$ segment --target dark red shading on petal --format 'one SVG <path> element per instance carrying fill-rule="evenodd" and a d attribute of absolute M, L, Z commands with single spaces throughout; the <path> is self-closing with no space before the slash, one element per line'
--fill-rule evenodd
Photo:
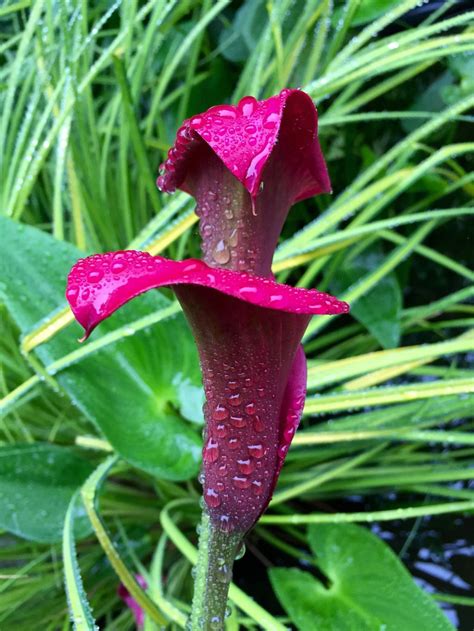
<path fill-rule="evenodd" d="M 297 350 L 290 372 L 289 378 L 286 386 L 281 409 L 280 422 L 281 431 L 279 441 L 279 467 L 276 473 L 275 484 L 300 421 L 302 416 L 306 397 L 307 373 L 307 364 L 305 354 L 302 346 L 300 345 Z"/>
<path fill-rule="evenodd" d="M 93 256 L 78 262 L 70 272 L 66 294 L 75 315 L 88 334 L 101 321 L 130 299 L 147 290 L 165 285 L 172 286 L 191 326 L 199 350 L 206 398 L 205 412 L 207 433 L 203 453 L 205 479 L 204 496 L 212 519 L 223 529 L 245 532 L 254 524 L 269 502 L 290 441 L 302 411 L 305 386 L 305 362 L 299 344 L 312 314 L 347 313 L 348 305 L 318 291 L 291 288 L 269 279 L 223 269 L 215 269 L 198 260 L 176 262 L 134 251 L 126 251 Z"/>
<path fill-rule="evenodd" d="M 118 251 L 81 259 L 73 267 L 68 277 L 66 297 L 77 320 L 85 329 L 86 338 L 99 323 L 132 298 L 148 290 L 164 286 L 193 285 L 207 288 L 216 293 L 221 293 L 247 303 L 268 309 L 300 314 L 339 314 L 349 311 L 348 305 L 327 294 L 312 290 L 299 289 L 280 284 L 271 279 L 257 277 L 247 273 L 240 273 L 225 269 L 211 268 L 200 260 L 190 259 L 178 262 L 136 251 Z"/>
<path fill-rule="evenodd" d="M 245 270 L 261 275 L 269 275 L 274 250 L 289 208 L 295 202 L 320 193 L 330 191 L 330 182 L 317 137 L 317 111 L 310 97 L 300 90 L 283 90 L 280 94 L 263 101 L 257 101 L 252 97 L 244 97 L 237 106 L 226 105 L 217 106 L 184 122 L 177 134 L 175 146 L 170 149 L 168 159 L 162 166 L 163 174 L 158 179 L 158 186 L 168 193 L 180 188 L 194 196 L 197 202 L 196 212 L 200 217 L 200 231 L 203 241 L 204 260 L 211 266 L 223 266 L 230 269 Z"/>

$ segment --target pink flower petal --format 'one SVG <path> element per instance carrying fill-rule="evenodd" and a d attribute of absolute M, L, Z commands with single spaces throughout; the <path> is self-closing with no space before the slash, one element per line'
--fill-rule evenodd
<path fill-rule="evenodd" d="M 139 628 L 143 627 L 144 623 L 144 613 L 140 605 L 136 601 L 130 594 L 127 589 L 123 584 L 120 584 L 117 591 L 118 595 L 122 600 L 131 610 L 135 619 L 137 627 Z M 135 578 L 138 584 L 141 588 L 145 590 L 147 589 L 147 585 L 146 581 L 142 576 L 137 574 Z"/>
<path fill-rule="evenodd" d="M 158 179 L 158 186 L 168 193 L 180 188 L 194 196 L 197 202 L 204 259 L 209 265 L 249 271 L 261 275 L 269 275 L 274 250 L 289 208 L 295 202 L 320 193 L 330 191 L 330 182 L 317 137 L 317 111 L 310 97 L 300 90 L 283 90 L 280 94 L 263 101 L 257 101 L 252 97 L 244 97 L 237 106 L 225 105 L 217 106 L 184 122 L 177 134 L 175 144 L 161 168 L 163 173 Z"/>
<path fill-rule="evenodd" d="M 147 290 L 163 286 L 172 286 L 191 326 L 199 350 L 206 399 L 205 412 L 207 434 L 203 451 L 204 473 L 204 496 L 212 519 L 223 529 L 245 532 L 253 525 L 269 502 L 294 429 L 300 417 L 304 401 L 305 365 L 299 344 L 312 314 L 336 314 L 348 312 L 348 305 L 328 295 L 312 290 L 297 289 L 277 283 L 273 280 L 228 270 L 211 268 L 201 261 L 192 259 L 176 262 L 134 251 L 127 251 L 94 256 L 78 261 L 69 274 L 66 296 L 77 319 L 89 334 L 96 325 L 133 297 Z"/>
<path fill-rule="evenodd" d="M 271 279 L 257 277 L 247 273 L 240 273 L 224 269 L 210 268 L 201 260 L 191 259 L 177 262 L 142 252 L 129 250 L 96 255 L 78 261 L 72 269 L 68 277 L 66 297 L 77 320 L 85 328 L 85 339 L 99 323 L 132 298 L 148 290 L 164 286 L 196 285 L 266 309 L 301 314 L 345 314 L 349 309 L 348 305 L 327 294 L 313 290 L 300 289 L 280 284 Z"/>

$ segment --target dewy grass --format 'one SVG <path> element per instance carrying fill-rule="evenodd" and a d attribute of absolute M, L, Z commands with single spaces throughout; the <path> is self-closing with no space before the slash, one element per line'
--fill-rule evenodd
<path fill-rule="evenodd" d="M 353 522 L 367 523 L 411 519 L 421 531 L 431 515 L 441 541 L 447 541 L 448 520 L 472 512 L 472 494 L 460 486 L 474 463 L 469 415 L 472 408 L 472 277 L 465 240 L 472 212 L 472 178 L 467 158 L 474 100 L 469 86 L 473 12 L 431 14 L 409 28 L 406 11 L 417 13 L 418 1 L 408 0 L 362 24 L 361 2 L 245 2 L 240 11 L 230 2 L 104 2 L 61 3 L 15 1 L 0 9 L 0 213 L 51 234 L 64 245 L 75 244 L 84 255 L 123 248 L 142 249 L 174 259 L 200 256 L 192 201 L 183 192 L 168 200 L 152 182 L 181 120 L 214 104 L 234 102 L 248 93 L 261 100 L 288 85 L 308 90 L 319 108 L 321 140 L 333 182 L 333 194 L 294 208 L 278 245 L 273 270 L 288 284 L 331 291 L 336 283 L 355 307 L 353 320 L 313 324 L 304 347 L 311 363 L 304 427 L 291 449 L 272 508 L 263 519 L 275 530 L 262 548 L 258 530 L 251 534 L 245 564 L 262 577 L 266 561 L 279 565 L 279 550 L 301 550 L 307 557 L 306 523 Z M 147 395 L 149 417 L 182 422 L 197 445 L 202 417 L 194 412 L 202 403 L 189 356 L 165 385 L 155 375 L 169 372 L 178 348 L 170 344 L 157 366 L 147 351 L 157 335 L 164 348 L 169 327 L 181 322 L 178 303 L 163 304 L 152 313 L 138 307 L 86 347 L 76 349 L 74 324 L 59 291 L 45 286 L 51 305 L 31 320 L 22 306 L 41 298 L 20 265 L 13 270 L 2 258 L 0 361 L 1 418 L 0 449 L 20 443 L 71 446 L 98 467 L 107 455 L 93 445 L 113 449 L 67 385 L 92 362 L 115 352 L 123 372 Z M 72 597 L 76 629 L 92 628 L 89 612 L 104 631 L 133 629 L 132 615 L 116 594 L 123 566 L 127 580 L 145 570 L 161 584 L 138 596 L 152 616 L 145 614 L 145 631 L 152 631 L 163 615 L 170 629 L 183 629 L 190 612 L 199 489 L 191 475 L 158 480 L 122 459 L 103 487 L 93 511 L 110 532 L 98 536 L 89 528 L 73 541 L 73 523 L 81 525 L 83 507 L 67 513 L 64 542 L 66 587 Z M 47 545 L 9 535 L 0 516 L 0 628 L 28 631 L 40 622 L 46 631 L 69 628 L 59 539 Z M 260 606 L 262 592 L 243 580 L 238 561 L 230 596 L 233 611 L 227 627 L 282 629 L 297 623 L 275 614 L 275 602 Z M 63 256 L 56 247 L 39 257 L 32 241 L 18 241 L 23 260 L 33 269 Z M 40 505 L 25 515 L 26 523 L 54 519 Z M 109 539 L 115 546 L 119 573 L 103 562 Z M 399 331 L 399 349 L 389 348 L 387 329 Z M 438 600 L 462 602 L 448 584 Z M 344 500 L 357 494 L 367 503 L 350 509 Z M 19 277 L 22 300 L 10 289 Z M 1 499 L 10 515 L 15 498 Z M 375 318 L 382 304 L 389 305 L 382 319 Z M 458 608 L 465 626 L 472 626 L 465 611 Z M 125 420 L 118 415 L 111 420 L 118 427 Z M 405 541 L 413 551 L 417 538 Z M 421 99 L 429 89 L 436 98 Z M 396 286 L 403 298 L 397 308 Z M 436 87 L 441 76 L 447 88 Z"/>

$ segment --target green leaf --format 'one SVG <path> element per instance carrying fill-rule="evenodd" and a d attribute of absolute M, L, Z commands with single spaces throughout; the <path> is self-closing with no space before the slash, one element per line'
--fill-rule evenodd
<path fill-rule="evenodd" d="M 371 334 L 376 338 L 383 348 L 392 348 L 397 347 L 400 339 L 400 316 L 402 305 L 402 299 L 401 292 L 397 278 L 393 272 L 384 276 L 375 287 L 362 296 L 355 302 L 351 304 L 351 313 L 353 317 L 366 327 Z M 337 278 L 333 284 L 335 295 L 342 294 L 345 290 L 354 285 L 363 277 L 381 265 L 384 257 L 381 252 L 371 250 L 365 252 L 354 259 L 350 260 L 339 268 Z"/>
<path fill-rule="evenodd" d="M 60 371 L 55 378 L 82 412 L 100 429 L 119 454 L 132 464 L 156 476 L 174 480 L 187 479 L 195 475 L 199 467 L 201 441 L 194 429 L 180 417 L 178 410 L 184 406 L 182 383 L 192 384 L 196 391 L 201 385 L 197 353 L 191 334 L 181 314 L 131 335 L 134 321 L 170 306 L 171 302 L 158 292 L 149 292 L 127 305 L 100 327 L 94 338 L 119 327 L 125 327 L 124 337 L 113 346 L 109 346 Z M 0 217 L 0 231 L 3 235 L 4 249 L 0 264 L 0 295 L 23 334 L 28 333 L 44 316 L 65 305 L 64 294 L 67 273 L 81 254 L 76 248 L 34 228 L 26 227 Z M 37 355 L 45 366 L 78 349 L 79 326 L 74 324 L 37 349 Z M 195 412 L 193 420 L 199 420 L 200 409 Z"/>
<path fill-rule="evenodd" d="M 65 586 L 71 618 L 74 626 L 74 631 L 98 631 L 82 582 L 79 565 L 77 560 L 74 536 L 74 514 L 79 495 L 75 494 L 71 499 L 66 515 L 64 523 L 62 554 L 63 552 L 64 575 Z"/>
<path fill-rule="evenodd" d="M 396 7 L 400 0 L 362 0 L 358 5 L 351 23 L 352 26 L 361 26 L 373 21 L 382 16 L 392 9 Z M 343 7 L 335 9 L 332 22 L 335 26 L 341 18 L 343 13 Z"/>
<path fill-rule="evenodd" d="M 90 474 L 93 468 L 70 448 L 38 443 L 36 444 L 20 444 L 0 447 L 0 504 L 3 508 L 0 512 L 0 527 L 19 536 L 30 540 L 49 543 L 61 541 L 64 519 L 72 496 L 83 483 Z M 82 537 L 91 530 L 83 509 L 76 509 L 76 534 Z"/>
<path fill-rule="evenodd" d="M 431 597 L 418 586 L 390 547 L 368 530 L 352 524 L 319 524 L 308 528 L 308 538 L 318 566 L 329 582 L 328 588 L 309 573 L 294 569 L 270 569 L 271 582 L 280 601 L 298 628 L 304 631 L 381 631 L 452 631 L 453 627 Z"/>

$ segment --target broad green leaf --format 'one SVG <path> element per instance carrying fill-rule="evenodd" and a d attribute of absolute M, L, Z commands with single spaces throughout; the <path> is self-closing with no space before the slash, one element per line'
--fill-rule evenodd
<path fill-rule="evenodd" d="M 0 446 L 0 527 L 19 536 L 30 540 L 49 543 L 61 541 L 64 520 L 71 498 L 94 469 L 71 448 L 35 443 L 37 444 L 18 444 L 14 446 Z M 82 537 L 89 532 L 89 524 L 83 509 L 76 509 L 76 533 Z"/>
<path fill-rule="evenodd" d="M 270 569 L 270 578 L 279 600 L 300 631 L 381 631 L 452 631 L 452 626 L 431 597 L 418 586 L 390 547 L 368 530 L 352 524 L 321 524 L 309 527 L 308 538 L 318 566 L 330 583 L 327 587 L 309 573 L 294 569 Z"/>
<path fill-rule="evenodd" d="M 170 320 L 161 322 L 132 336 L 125 335 L 115 346 L 109 346 L 60 371 L 55 378 L 82 412 L 97 425 L 116 450 L 129 462 L 154 475 L 170 479 L 186 479 L 196 474 L 200 458 L 200 439 L 190 425 L 183 421 L 177 410 L 184 407 L 189 419 L 191 415 L 179 384 L 192 384 L 196 391 L 200 386 L 199 365 L 193 339 L 181 314 Z M 4 249 L 0 264 L 0 295 L 23 334 L 28 333 L 41 318 L 64 305 L 64 292 L 67 274 L 81 253 L 71 245 L 57 240 L 36 229 L 24 226 L 0 217 L 0 231 L 3 235 Z M 134 321 L 171 305 L 170 301 L 158 292 L 150 292 L 127 305 L 107 322 L 94 334 L 93 339 L 119 326 L 131 326 L 125 333 L 132 332 Z M 80 334 L 79 326 L 74 324 L 37 349 L 37 354 L 45 366 L 79 348 L 77 340 Z M 200 408 L 193 413 L 193 421 L 200 420 Z M 189 387 L 183 394 L 188 395 Z"/>
<path fill-rule="evenodd" d="M 402 304 L 401 291 L 395 274 L 391 273 L 386 275 L 378 282 L 376 286 L 351 305 L 351 315 L 366 327 L 379 342 L 383 348 L 393 348 L 399 345 L 400 333 L 400 316 Z M 351 286 L 356 285 L 359 280 L 378 267 L 383 261 L 383 256 L 379 251 L 365 251 L 355 259 L 347 262 L 339 269 L 338 274 L 333 286 L 335 295 L 339 295 Z"/>

